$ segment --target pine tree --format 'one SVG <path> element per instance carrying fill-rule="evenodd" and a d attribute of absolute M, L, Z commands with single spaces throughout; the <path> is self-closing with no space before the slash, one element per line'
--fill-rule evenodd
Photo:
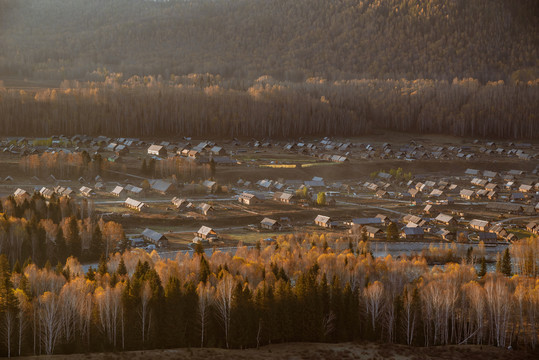
<path fill-rule="evenodd" d="M 194 251 L 195 254 L 204 255 L 205 253 L 204 249 L 201 243 L 199 242 L 198 242 L 195 244 Z"/>
<path fill-rule="evenodd" d="M 69 231 L 69 237 L 68 241 L 69 245 L 69 250 L 70 254 L 76 257 L 80 258 L 81 256 L 82 247 L 81 238 L 79 232 L 78 222 L 76 217 L 72 216 L 69 221 L 68 225 Z"/>
<path fill-rule="evenodd" d="M 91 281 L 95 281 L 95 272 L 92 266 L 90 266 L 86 274 L 86 279 L 90 280 Z"/>
<path fill-rule="evenodd" d="M 398 229 L 395 223 L 393 222 L 391 222 L 387 227 L 387 240 L 390 241 L 398 241 L 399 237 L 398 233 Z"/>
<path fill-rule="evenodd" d="M 200 270 L 199 281 L 205 283 L 210 275 L 211 275 L 211 271 L 209 267 L 209 265 L 204 256 L 201 256 L 200 261 Z"/>
<path fill-rule="evenodd" d="M 123 233 L 121 239 L 119 246 L 120 252 L 124 252 L 130 248 L 130 244 L 129 240 L 125 235 L 125 233 Z"/>
<path fill-rule="evenodd" d="M 466 261 L 468 264 L 472 264 L 473 262 L 473 247 L 470 246 L 467 251 L 466 257 Z"/>
<path fill-rule="evenodd" d="M 501 272 L 506 276 L 512 276 L 512 268 L 510 252 L 509 253 L 509 248 L 506 248 L 503 255 L 501 265 Z"/>
<path fill-rule="evenodd" d="M 63 231 L 61 227 L 59 227 L 58 230 L 55 241 L 56 245 L 56 256 L 58 260 L 59 261 L 63 263 L 65 263 L 65 262 L 67 258 L 67 247 L 66 242 Z"/>
<path fill-rule="evenodd" d="M 166 347 L 180 347 L 185 336 L 185 331 L 186 325 L 183 320 L 183 301 L 180 281 L 175 277 L 171 276 L 169 279 L 164 289 L 165 299 L 165 308 L 161 310 L 165 312 L 164 321 L 164 331 L 165 337 L 164 342 Z"/>
<path fill-rule="evenodd" d="M 14 267 L 13 268 L 13 273 L 18 274 L 20 274 L 22 270 L 21 271 L 21 266 L 19 261 L 18 259 L 15 263 Z"/>
<path fill-rule="evenodd" d="M 119 276 L 123 276 L 127 275 L 127 271 L 125 263 L 123 257 L 121 257 L 117 270 L 118 271 L 116 271 Z"/>
<path fill-rule="evenodd" d="M 108 272 L 107 263 L 106 257 L 102 254 L 99 261 L 98 269 L 98 273 L 102 276 L 103 276 Z"/>
<path fill-rule="evenodd" d="M 98 259 L 103 255 L 104 249 L 104 245 L 102 233 L 98 224 L 96 224 L 94 228 L 94 229 L 90 243 L 90 250 L 89 248 L 90 255 L 90 259 L 93 260 Z"/>
<path fill-rule="evenodd" d="M 485 256 L 481 258 L 480 269 L 477 274 L 480 277 L 484 277 L 486 275 L 487 271 Z"/>

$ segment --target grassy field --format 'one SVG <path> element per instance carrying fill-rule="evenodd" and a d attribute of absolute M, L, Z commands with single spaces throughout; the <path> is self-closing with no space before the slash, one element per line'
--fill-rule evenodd
<path fill-rule="evenodd" d="M 265 346 L 258 349 L 237 350 L 215 349 L 203 349 L 197 348 L 123 352 L 119 353 L 101 353 L 24 357 L 20 359 L 83 360 L 116 360 L 127 359 L 131 360 L 154 359 L 191 359 L 195 360 L 218 359 L 235 359 L 256 360 L 271 359 L 304 360 L 319 359 L 336 360 L 359 359 L 380 360 L 384 359 L 401 360 L 439 359 L 496 360 L 517 360 L 537 359 L 538 354 L 504 349 L 491 346 L 470 345 L 454 346 L 440 346 L 424 348 L 390 344 L 360 343 L 345 343 L 337 344 L 315 343 L 289 343 Z"/>

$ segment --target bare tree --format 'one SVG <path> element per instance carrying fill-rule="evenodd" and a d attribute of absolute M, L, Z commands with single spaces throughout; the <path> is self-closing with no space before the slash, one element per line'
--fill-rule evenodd
<path fill-rule="evenodd" d="M 151 313 L 150 308 L 151 292 L 151 288 L 148 281 L 144 281 L 141 289 L 140 296 L 141 304 L 140 302 L 139 315 L 141 320 L 142 334 L 142 344 L 144 345 L 147 338 L 147 334 L 149 330 L 151 323 Z"/>
<path fill-rule="evenodd" d="M 383 304 L 384 286 L 382 282 L 376 281 L 369 285 L 364 291 L 365 300 L 367 313 L 370 315 L 372 328 L 374 331 L 376 328 L 376 323 L 381 313 Z"/>
<path fill-rule="evenodd" d="M 231 315 L 232 295 L 234 283 L 234 279 L 232 275 L 225 271 L 224 271 L 220 280 L 217 285 L 216 305 L 218 312 L 218 314 L 223 325 L 225 334 L 226 347 L 229 348 L 229 334 Z"/>
<path fill-rule="evenodd" d="M 198 300 L 198 312 L 201 330 L 201 347 L 203 347 L 207 321 L 208 321 L 208 313 L 210 308 L 215 300 L 215 288 L 208 282 L 204 283 L 200 282 L 197 288 Z"/>
<path fill-rule="evenodd" d="M 53 354 L 56 344 L 59 339 L 62 332 L 60 308 L 58 296 L 50 292 L 46 292 L 39 297 L 40 316 L 40 320 L 42 335 L 42 341 L 45 348 L 45 352 L 49 355 Z"/>

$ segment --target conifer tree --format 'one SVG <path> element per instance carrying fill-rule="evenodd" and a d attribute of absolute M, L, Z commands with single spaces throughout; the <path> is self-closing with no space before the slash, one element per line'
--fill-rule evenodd
<path fill-rule="evenodd" d="M 391 222 L 387 227 L 387 240 L 390 241 L 398 241 L 399 238 L 398 229 L 395 223 L 393 222 Z"/>
<path fill-rule="evenodd" d="M 485 276 L 487 272 L 486 261 L 484 255 L 481 259 L 480 265 L 480 269 L 477 274 L 479 277 L 483 277 Z"/>
<path fill-rule="evenodd" d="M 501 272 L 506 276 L 512 276 L 512 269 L 511 258 L 509 250 L 509 248 L 506 248 L 503 255 L 501 263 Z"/>
<path fill-rule="evenodd" d="M 66 260 L 68 255 L 67 252 L 67 247 L 66 242 L 63 231 L 61 227 L 59 227 L 57 233 L 55 241 L 56 245 L 56 253 L 58 261 L 62 262 L 63 264 Z"/>
<path fill-rule="evenodd" d="M 95 259 L 99 259 L 103 254 L 104 250 L 104 243 L 102 233 L 99 225 L 97 223 L 94 227 L 94 229 L 90 243 L 90 250 L 89 248 L 90 255 L 90 259 L 95 260 Z"/>
<path fill-rule="evenodd" d="M 98 270 L 97 272 L 102 276 L 103 276 L 108 272 L 107 263 L 106 257 L 102 254 L 100 258 L 98 266 Z"/>
<path fill-rule="evenodd" d="M 127 270 L 123 257 L 121 257 L 120 260 L 117 270 L 118 271 L 116 271 L 119 276 L 123 276 L 127 275 Z"/>

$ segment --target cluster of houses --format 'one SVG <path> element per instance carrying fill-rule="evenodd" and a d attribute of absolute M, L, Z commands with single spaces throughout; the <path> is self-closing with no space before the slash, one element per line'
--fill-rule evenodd
<path fill-rule="evenodd" d="M 182 142 L 174 144 L 164 141 L 158 144 L 153 144 L 148 147 L 147 153 L 158 160 L 162 158 L 177 156 L 193 160 L 197 163 L 201 164 L 213 162 L 216 165 L 234 165 L 238 163 L 237 161 L 229 157 L 227 151 L 222 147 L 210 141 L 204 141 L 195 146 L 194 146 L 189 142 Z"/>
<path fill-rule="evenodd" d="M 409 214 L 403 217 L 398 223 L 400 226 L 399 234 L 401 239 L 412 241 L 422 241 L 427 234 L 432 238 L 438 238 L 450 241 L 454 240 L 466 242 L 470 240 L 478 241 L 482 241 L 487 245 L 495 245 L 499 242 L 511 242 L 517 239 L 516 234 L 508 232 L 502 224 L 492 224 L 488 221 L 479 219 L 473 219 L 468 222 L 458 220 L 450 214 L 440 213 L 435 217 L 422 217 L 417 215 Z M 319 215 L 314 219 L 314 224 L 320 227 L 331 229 L 344 227 L 348 227 L 350 233 L 359 234 L 364 232 L 369 239 L 376 240 L 386 240 L 386 228 L 392 221 L 389 217 L 383 214 L 379 214 L 372 218 L 355 218 L 349 221 L 340 222 L 333 219 L 329 216 Z M 525 227 L 530 232 L 534 234 L 539 234 L 539 222 L 532 222 Z"/>

